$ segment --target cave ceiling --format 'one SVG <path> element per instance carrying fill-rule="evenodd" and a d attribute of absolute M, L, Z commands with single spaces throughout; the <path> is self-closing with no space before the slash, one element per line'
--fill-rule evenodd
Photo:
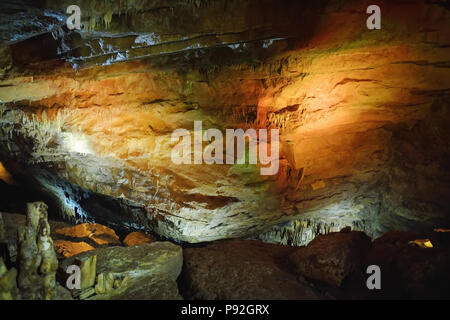
<path fill-rule="evenodd" d="M 449 8 L 444 1 L 378 1 L 382 11 L 382 27 L 379 31 L 366 29 L 368 1 L 170 0 L 76 1 L 81 10 L 82 30 L 68 30 L 66 9 L 75 1 L 42 1 L 2 1 L 0 18 L 0 161 L 15 180 L 31 185 L 49 198 L 61 216 L 74 221 L 94 221 L 153 231 L 164 237 L 193 243 L 228 238 L 253 237 L 264 233 L 282 237 L 284 229 L 294 228 L 302 219 L 333 228 L 351 226 L 374 237 L 390 229 L 419 230 L 450 224 L 449 124 L 450 64 L 450 29 Z M 193 131 L 195 121 L 202 121 L 203 128 L 279 129 L 280 135 L 279 171 L 273 175 L 261 175 L 258 165 L 246 164 L 175 164 L 171 161 L 172 131 L 182 128 Z"/>

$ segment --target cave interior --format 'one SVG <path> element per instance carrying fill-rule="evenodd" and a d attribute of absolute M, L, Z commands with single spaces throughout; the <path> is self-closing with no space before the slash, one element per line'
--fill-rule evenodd
<path fill-rule="evenodd" d="M 0 4 L 0 299 L 46 300 L 181 300 L 450 299 L 450 272 L 450 7 L 447 1 L 277 0 L 2 0 Z M 81 270 L 81 281 L 70 278 L 72 265 Z"/>

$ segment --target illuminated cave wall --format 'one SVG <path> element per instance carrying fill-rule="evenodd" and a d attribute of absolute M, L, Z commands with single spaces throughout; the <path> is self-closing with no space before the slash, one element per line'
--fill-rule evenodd
<path fill-rule="evenodd" d="M 48 0 L 27 11 L 31 18 L 2 29 L 0 100 L 0 159 L 12 174 L 49 196 L 65 218 L 76 221 L 96 220 L 151 230 L 163 236 L 182 241 L 197 242 L 236 237 L 256 237 L 269 241 L 302 245 L 318 234 L 350 226 L 375 236 L 389 229 L 423 230 L 450 224 L 449 133 L 449 8 L 443 2 L 411 1 L 378 1 L 382 11 L 382 30 L 368 30 L 366 25 L 368 1 L 226 1 L 222 0 L 200 1 L 173 0 L 147 1 L 80 1 L 84 26 L 83 32 L 70 32 L 65 27 L 65 8 L 72 2 Z M 202 120 L 204 128 L 279 128 L 281 133 L 280 170 L 276 176 L 261 176 L 256 165 L 176 165 L 171 162 L 171 133 L 178 128 L 192 129 L 195 120 Z M 7 0 L 2 14 L 14 19 L 14 7 Z"/>

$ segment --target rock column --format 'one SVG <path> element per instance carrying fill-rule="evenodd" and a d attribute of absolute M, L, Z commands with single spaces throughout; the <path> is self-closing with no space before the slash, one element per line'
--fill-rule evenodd
<path fill-rule="evenodd" d="M 18 256 L 20 268 L 18 279 L 18 287 L 22 294 L 22 299 L 44 299 L 49 300 L 53 298 L 55 294 L 56 282 L 56 273 L 58 266 L 58 262 L 53 247 L 53 242 L 50 236 L 50 227 L 47 218 L 47 205 L 42 202 L 37 202 L 33 203 L 29 203 L 27 207 L 27 216 L 25 226 L 21 227 L 18 232 Z"/>

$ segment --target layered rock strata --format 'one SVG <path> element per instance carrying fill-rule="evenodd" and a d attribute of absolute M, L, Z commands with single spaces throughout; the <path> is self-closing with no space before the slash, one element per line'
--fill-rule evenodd
<path fill-rule="evenodd" d="M 296 221 L 316 221 L 331 231 L 333 225 L 358 227 L 373 238 L 391 229 L 424 231 L 449 225 L 450 164 L 449 133 L 449 7 L 438 1 L 381 1 L 382 30 L 368 30 L 366 25 L 368 1 L 191 1 L 174 0 L 148 1 L 112 1 L 106 6 L 103 1 L 80 1 L 84 27 L 78 31 L 68 31 L 65 26 L 65 8 L 71 3 L 48 0 L 44 5 L 26 6 L 28 16 L 11 25 L 6 18 L 1 29 L 2 49 L 0 91 L 0 161 L 15 178 L 43 192 L 62 217 L 77 222 L 97 221 L 104 224 L 144 229 L 178 241 L 199 242 L 264 234 L 264 240 L 294 244 L 305 244 L 318 232 L 295 227 Z M 275 128 L 280 130 L 280 170 L 276 176 L 261 176 L 257 165 L 175 165 L 170 157 L 173 146 L 170 137 L 175 129 L 184 128 L 193 133 L 193 121 L 203 121 L 203 129 L 214 128 Z M 14 17 L 18 8 L 6 1 L 4 13 Z"/>

